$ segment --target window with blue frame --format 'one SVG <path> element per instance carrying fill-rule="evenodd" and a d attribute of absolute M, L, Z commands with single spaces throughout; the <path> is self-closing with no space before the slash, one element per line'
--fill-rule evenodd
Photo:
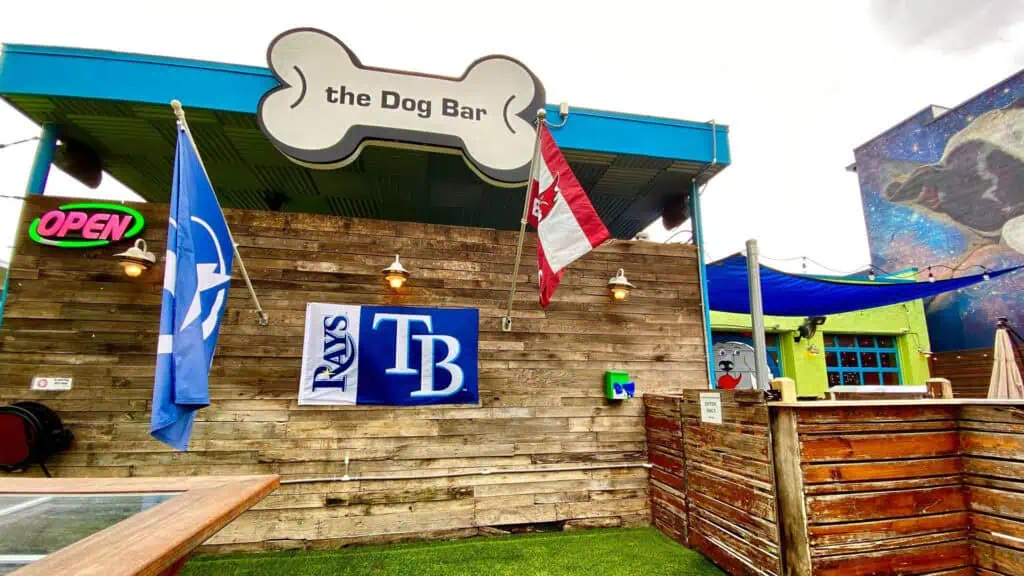
<path fill-rule="evenodd" d="M 895 337 L 889 336 L 824 334 L 824 339 L 828 382 L 829 386 L 846 385 L 850 386 L 865 385 L 894 385 L 901 384 L 900 363 Z"/>

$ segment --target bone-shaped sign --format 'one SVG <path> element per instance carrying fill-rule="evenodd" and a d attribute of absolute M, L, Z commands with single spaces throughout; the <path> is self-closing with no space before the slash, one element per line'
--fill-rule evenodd
<path fill-rule="evenodd" d="M 525 65 L 507 56 L 488 56 L 475 61 L 459 79 L 367 67 L 338 39 L 325 32 L 307 27 L 284 32 L 271 43 L 267 56 L 270 69 L 282 84 L 261 97 L 258 118 L 262 129 L 279 151 L 293 160 L 310 167 L 327 169 L 342 166 L 354 160 L 365 142 L 378 141 L 461 151 L 469 164 L 481 177 L 500 185 L 516 185 L 526 182 L 536 134 L 534 124 L 537 110 L 543 106 L 545 94 L 542 84 Z"/>

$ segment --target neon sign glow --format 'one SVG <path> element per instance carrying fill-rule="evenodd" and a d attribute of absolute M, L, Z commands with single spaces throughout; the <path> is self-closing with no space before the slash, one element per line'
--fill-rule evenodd
<path fill-rule="evenodd" d="M 145 221 L 141 213 L 133 208 L 117 204 L 97 202 L 85 202 L 62 205 L 57 209 L 46 212 L 32 222 L 29 229 L 29 235 L 32 240 L 41 244 L 65 248 L 89 248 L 102 246 L 134 237 L 142 231 Z"/>

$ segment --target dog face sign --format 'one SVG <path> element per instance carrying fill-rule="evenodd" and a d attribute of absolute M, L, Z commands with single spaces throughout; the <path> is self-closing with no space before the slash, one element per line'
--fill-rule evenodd
<path fill-rule="evenodd" d="M 281 84 L 264 95 L 259 103 L 258 120 L 262 129 L 277 149 L 294 161 L 313 168 L 333 169 L 352 162 L 366 143 L 374 142 L 459 151 L 477 174 L 497 185 L 519 185 L 526 182 L 536 134 L 534 123 L 537 110 L 544 105 L 545 95 L 542 84 L 525 65 L 507 56 L 487 56 L 472 63 L 460 79 L 367 67 L 338 39 L 324 31 L 302 27 L 280 34 L 268 47 L 268 65 Z"/>

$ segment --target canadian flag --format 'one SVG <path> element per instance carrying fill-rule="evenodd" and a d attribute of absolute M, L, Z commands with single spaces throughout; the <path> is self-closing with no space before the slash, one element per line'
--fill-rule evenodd
<path fill-rule="evenodd" d="M 530 209 L 527 222 L 538 231 L 537 251 L 540 293 L 540 306 L 547 307 L 561 279 L 564 268 L 610 238 L 610 234 L 589 200 L 587 194 L 578 181 L 545 125 L 541 122 L 539 154 L 534 161 L 533 177 L 530 184 Z"/>

